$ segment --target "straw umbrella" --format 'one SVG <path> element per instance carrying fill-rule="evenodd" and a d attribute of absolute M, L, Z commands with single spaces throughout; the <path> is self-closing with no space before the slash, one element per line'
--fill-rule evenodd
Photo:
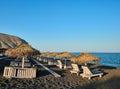
<path fill-rule="evenodd" d="M 48 56 L 54 56 L 54 57 L 59 54 L 55 53 L 57 52 L 50 52 L 50 53 L 46 55 Z"/>
<path fill-rule="evenodd" d="M 45 56 L 47 56 L 51 53 L 49 52 L 44 52 L 40 55 Z"/>
<path fill-rule="evenodd" d="M 30 45 L 26 44 L 22 44 L 20 45 L 15 47 L 7 50 L 5 53 L 6 55 L 11 56 L 18 57 L 18 56 L 22 57 L 22 68 L 24 68 L 24 58 L 27 56 L 31 56 L 36 55 L 41 53 L 37 50 L 31 47 Z"/>
<path fill-rule="evenodd" d="M 72 58 L 71 56 L 71 61 L 75 63 L 78 63 L 78 57 L 77 56 L 73 56 Z"/>
<path fill-rule="evenodd" d="M 88 53 L 81 53 L 79 56 L 75 57 L 72 58 L 72 61 L 76 63 L 82 64 L 86 64 L 90 62 L 96 62 L 100 61 L 100 58 L 96 56 L 92 55 Z"/>
<path fill-rule="evenodd" d="M 61 54 L 60 52 L 57 56 L 57 57 L 64 58 L 70 58 L 74 56 L 70 53 L 68 52 L 62 52 Z"/>

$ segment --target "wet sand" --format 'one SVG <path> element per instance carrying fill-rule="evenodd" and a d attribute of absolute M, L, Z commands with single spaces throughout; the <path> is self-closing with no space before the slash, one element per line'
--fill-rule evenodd
<path fill-rule="evenodd" d="M 37 78 L 33 79 L 7 79 L 3 77 L 2 78 L 3 70 L 5 65 L 9 65 L 10 60 L 4 60 L 0 61 L 0 89 L 119 89 L 120 85 L 120 68 L 111 67 L 107 66 L 94 65 L 90 65 L 90 68 L 93 69 L 100 69 L 105 72 L 102 78 L 98 77 L 95 77 L 90 80 L 86 79 L 88 78 L 83 78 L 80 76 L 75 75 L 77 74 L 70 74 L 69 70 L 61 70 L 58 68 L 54 66 L 49 66 L 50 68 L 51 69 L 60 74 L 63 77 L 57 78 L 56 78 L 47 71 L 40 67 L 41 66 L 36 67 L 38 68 L 37 74 Z"/>

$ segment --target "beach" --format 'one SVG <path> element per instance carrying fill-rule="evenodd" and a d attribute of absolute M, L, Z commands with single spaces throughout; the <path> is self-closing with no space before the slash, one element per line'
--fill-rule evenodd
<path fill-rule="evenodd" d="M 0 89 L 120 89 L 120 40 L 119 42 L 120 34 L 120 0 L 11 0 L 0 0 L 0 53 Z"/>
<path fill-rule="evenodd" d="M 37 66 L 38 71 L 37 72 L 37 78 L 31 79 L 7 79 L 3 77 L 3 72 L 4 66 L 5 66 L 9 65 L 10 61 L 14 59 L 7 59 L 5 60 L 0 60 L 0 89 L 32 89 L 119 89 L 120 85 L 119 83 L 120 81 L 120 68 L 111 67 L 109 66 L 93 65 L 93 64 L 88 66 L 92 69 L 101 69 L 104 73 L 103 77 L 102 78 L 98 77 L 95 77 L 90 80 L 86 78 L 82 78 L 81 76 L 77 76 L 76 74 L 71 74 L 69 69 L 66 70 L 57 68 L 56 66 L 47 66 L 45 63 L 45 65 L 56 72 L 62 76 L 58 78 L 56 78 L 47 71 L 41 67 L 39 66 Z"/>

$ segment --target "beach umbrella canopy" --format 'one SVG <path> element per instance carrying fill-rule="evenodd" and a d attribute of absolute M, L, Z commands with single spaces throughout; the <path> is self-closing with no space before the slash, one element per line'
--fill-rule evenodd
<path fill-rule="evenodd" d="M 78 63 L 78 57 L 77 56 L 73 56 L 72 58 L 71 56 L 71 61 L 75 63 Z"/>
<path fill-rule="evenodd" d="M 22 44 L 20 45 L 15 47 L 7 50 L 5 53 L 5 55 L 17 57 L 19 56 L 23 57 L 21 56 L 31 56 L 36 55 L 41 53 L 37 50 L 31 47 L 30 45 L 26 44 Z"/>
<path fill-rule="evenodd" d="M 57 52 L 50 52 L 50 53 L 46 55 L 48 56 L 54 56 L 54 57 L 59 54 L 55 53 Z"/>
<path fill-rule="evenodd" d="M 31 47 L 30 45 L 26 44 L 22 44 L 20 45 L 19 45 L 13 48 L 9 49 L 5 52 L 5 55 L 17 57 L 22 57 L 22 68 L 24 68 L 24 58 L 27 56 L 31 56 L 36 55 L 41 53 L 37 50 Z"/>
<path fill-rule="evenodd" d="M 75 57 L 72 58 L 72 61 L 79 64 L 85 64 L 91 62 L 96 62 L 100 61 L 100 58 L 96 56 L 92 55 L 88 53 L 81 53 L 79 56 Z"/>
<path fill-rule="evenodd" d="M 60 54 L 56 55 L 56 57 L 63 58 L 70 58 L 74 56 L 70 53 L 68 52 L 61 52 L 63 53 L 58 53 Z"/>
<path fill-rule="evenodd" d="M 40 55 L 45 56 L 47 56 L 51 53 L 49 52 L 44 52 Z"/>

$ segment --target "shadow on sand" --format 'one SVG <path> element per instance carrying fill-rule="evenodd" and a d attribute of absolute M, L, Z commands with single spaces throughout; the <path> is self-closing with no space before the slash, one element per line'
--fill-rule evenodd
<path fill-rule="evenodd" d="M 120 85 L 120 77 L 116 77 L 118 76 L 114 77 L 113 77 L 107 80 L 102 81 L 104 82 L 97 81 L 99 82 L 91 82 L 88 84 L 82 86 L 78 86 L 75 88 L 73 89 L 119 89 Z M 88 81 L 89 81 L 89 80 L 88 79 Z"/>

